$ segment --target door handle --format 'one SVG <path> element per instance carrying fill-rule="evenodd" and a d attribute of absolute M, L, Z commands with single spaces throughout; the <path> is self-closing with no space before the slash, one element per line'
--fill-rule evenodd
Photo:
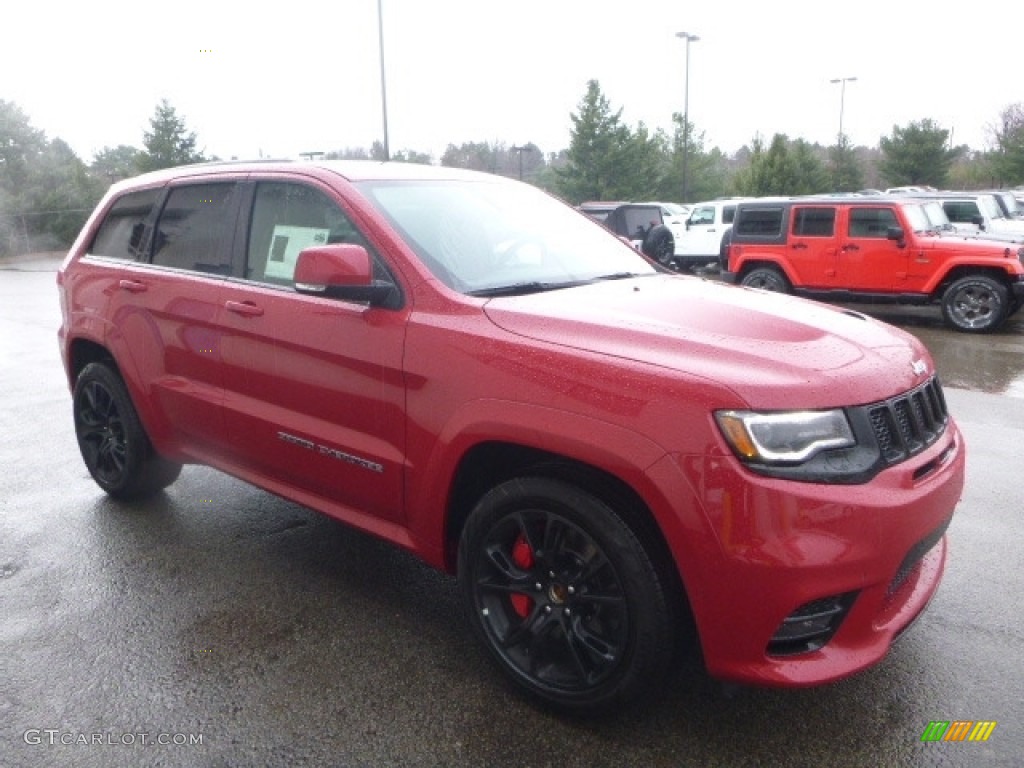
<path fill-rule="evenodd" d="M 119 288 L 126 290 L 132 293 L 140 293 L 147 290 L 147 284 L 138 281 L 126 279 L 119 280 Z"/>
<path fill-rule="evenodd" d="M 859 246 L 855 244 L 847 244 L 841 247 L 841 251 L 855 251 L 860 250 Z"/>
<path fill-rule="evenodd" d="M 225 308 L 229 311 L 247 317 L 253 317 L 262 316 L 264 312 L 262 308 L 251 302 L 246 302 L 226 301 Z"/>
<path fill-rule="evenodd" d="M 799 249 L 800 250 L 808 249 L 807 248 L 808 246 L 804 243 L 798 243 L 800 242 L 792 244 L 792 248 L 795 250 Z"/>

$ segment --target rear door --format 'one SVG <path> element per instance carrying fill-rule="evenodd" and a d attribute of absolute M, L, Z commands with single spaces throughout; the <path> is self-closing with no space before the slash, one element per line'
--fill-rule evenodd
<path fill-rule="evenodd" d="M 231 266 L 232 235 L 238 210 L 238 180 L 229 178 L 216 181 L 187 181 L 169 186 L 155 220 L 124 219 L 119 226 L 132 229 L 128 237 L 129 249 L 141 249 L 140 261 L 124 262 L 110 277 L 110 304 L 106 314 L 112 324 L 110 340 L 126 377 L 142 390 L 143 408 L 156 423 L 149 425 L 158 438 L 169 435 L 190 454 L 199 457 L 220 451 L 225 442 L 221 412 L 220 343 L 217 324 L 222 286 Z M 107 249 L 102 228 L 93 248 Z"/>
<path fill-rule="evenodd" d="M 403 309 L 371 308 L 363 304 L 296 293 L 292 281 L 297 255 L 305 247 L 328 243 L 357 243 L 375 251 L 336 192 L 314 181 L 282 177 L 256 181 L 247 191 L 242 229 L 244 273 L 227 284 L 221 298 L 225 387 L 225 418 L 233 449 L 248 472 L 374 516 L 397 521 L 401 516 L 405 439 L 403 353 L 407 312 Z M 387 270 L 378 257 L 378 269 Z"/>
<path fill-rule="evenodd" d="M 833 205 L 794 205 L 791 212 L 787 254 L 798 285 L 806 287 L 835 287 L 837 279 L 837 264 L 839 245 L 836 226 L 837 218 L 837 207 Z"/>

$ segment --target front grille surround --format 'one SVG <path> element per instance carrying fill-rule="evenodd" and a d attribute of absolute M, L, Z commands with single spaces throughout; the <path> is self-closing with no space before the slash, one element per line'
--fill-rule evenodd
<path fill-rule="evenodd" d="M 949 421 L 948 408 L 937 376 L 932 376 L 928 381 L 916 388 L 896 397 L 861 407 L 867 414 L 884 463 L 889 466 L 902 462 L 920 453 L 935 442 L 945 431 Z"/>

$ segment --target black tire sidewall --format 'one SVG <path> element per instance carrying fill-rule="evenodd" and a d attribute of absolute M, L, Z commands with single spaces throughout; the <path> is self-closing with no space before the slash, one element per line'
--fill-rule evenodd
<path fill-rule="evenodd" d="M 658 225 L 651 228 L 646 235 L 641 246 L 641 251 L 647 256 L 664 265 L 670 264 L 674 256 L 675 250 L 675 241 L 671 231 L 666 225 Z"/>
<path fill-rule="evenodd" d="M 753 287 L 766 291 L 783 293 L 788 291 L 788 283 L 783 275 L 777 268 L 771 267 L 757 267 L 746 274 L 740 281 L 741 285 L 748 287 Z M 777 283 L 778 287 L 774 288 L 763 286 L 753 286 L 748 282 L 752 277 L 760 275 L 763 280 L 772 279 Z"/>
<path fill-rule="evenodd" d="M 494 488 L 483 497 L 472 512 L 462 532 L 458 556 L 458 577 L 464 605 L 475 633 L 507 676 L 530 694 L 560 711 L 571 713 L 595 713 L 617 707 L 653 689 L 664 677 L 672 656 L 673 638 L 667 592 L 648 554 L 629 526 L 605 503 L 574 485 L 550 478 L 528 477 L 510 480 Z M 509 664 L 493 645 L 494 639 L 481 621 L 474 583 L 480 562 L 480 547 L 490 531 L 511 514 L 522 509 L 539 509 L 559 515 L 591 536 L 612 564 L 627 600 L 629 627 L 627 647 L 619 666 L 607 680 L 584 692 L 554 690 L 529 679 Z"/>

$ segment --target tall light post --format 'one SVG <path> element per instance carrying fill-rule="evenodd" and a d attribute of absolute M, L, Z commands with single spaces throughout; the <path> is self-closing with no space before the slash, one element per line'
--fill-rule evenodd
<path fill-rule="evenodd" d="M 841 94 L 839 120 L 839 126 L 838 145 L 842 148 L 843 142 L 843 119 L 844 113 L 845 87 L 846 83 L 856 81 L 858 77 L 846 77 L 842 78 L 831 79 L 829 83 L 836 84 L 841 84 Z"/>
<path fill-rule="evenodd" d="M 688 89 L 690 66 L 690 43 L 700 41 L 699 36 L 685 32 L 677 32 L 676 36 L 685 40 L 685 57 L 686 61 L 684 91 L 683 155 L 682 182 L 682 202 L 686 203 L 688 199 L 688 140 L 689 134 L 688 111 Z"/>
<path fill-rule="evenodd" d="M 523 146 L 513 146 L 509 148 L 518 154 L 518 180 L 522 182 L 523 176 L 523 164 L 522 155 L 523 151 L 527 151 L 532 150 L 530 146 L 525 145 Z"/>
<path fill-rule="evenodd" d="M 383 120 L 383 143 L 384 161 L 390 160 L 388 132 L 387 109 L 384 46 L 383 20 L 382 9 L 382 0 L 378 0 L 378 18 L 379 40 L 380 66 L 382 108 Z"/>

